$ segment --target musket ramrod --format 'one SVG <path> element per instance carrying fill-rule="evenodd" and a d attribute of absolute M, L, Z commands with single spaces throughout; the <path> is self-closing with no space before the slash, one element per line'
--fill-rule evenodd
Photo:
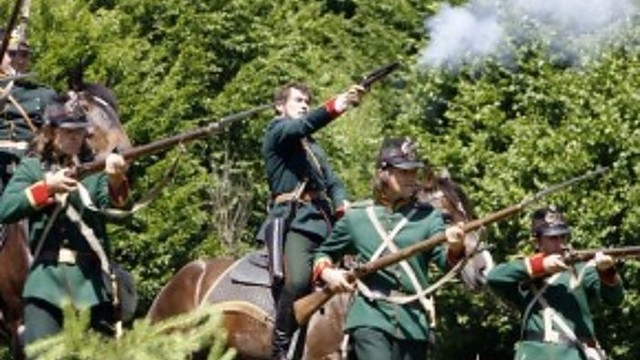
<path fill-rule="evenodd" d="M 590 171 L 582 175 L 548 187 L 530 197 L 526 198 L 519 203 L 490 214 L 482 218 L 474 220 L 464 224 L 462 228 L 465 233 L 475 231 L 488 225 L 511 217 L 520 212 L 529 205 L 552 193 L 570 186 L 580 181 L 602 174 L 609 169 L 605 167 L 598 167 L 596 170 Z M 430 250 L 447 241 L 444 233 L 439 233 L 425 240 L 402 249 L 397 252 L 383 256 L 373 261 L 359 265 L 354 269 L 349 272 L 348 277 L 352 280 L 358 279 L 397 263 L 418 253 Z M 321 291 L 317 291 L 296 301 L 294 305 L 294 311 L 297 322 L 301 325 L 306 323 L 314 312 L 320 309 L 335 293 L 328 286 L 324 286 Z"/>

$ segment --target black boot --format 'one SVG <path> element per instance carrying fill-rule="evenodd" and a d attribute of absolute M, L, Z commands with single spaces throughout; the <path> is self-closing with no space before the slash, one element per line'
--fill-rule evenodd
<path fill-rule="evenodd" d="M 281 331 L 276 328 L 273 333 L 272 344 L 272 359 L 277 360 L 288 360 L 287 356 L 289 348 L 291 341 L 291 336 L 285 332 Z"/>
<path fill-rule="evenodd" d="M 272 358 L 278 360 L 287 360 L 287 356 L 291 342 L 291 338 L 297 327 L 297 324 L 293 312 L 293 296 L 284 288 L 277 302 L 275 326 L 272 336 Z"/>

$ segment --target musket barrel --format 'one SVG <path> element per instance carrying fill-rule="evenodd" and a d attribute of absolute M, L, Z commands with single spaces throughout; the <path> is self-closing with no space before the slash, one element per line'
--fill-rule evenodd
<path fill-rule="evenodd" d="M 575 250 L 569 251 L 565 257 L 565 261 L 571 263 L 583 261 L 587 261 L 595 257 L 595 253 L 601 252 L 606 255 L 609 255 L 615 258 L 636 257 L 640 257 L 640 246 L 626 246 L 628 247 L 609 248 L 605 248 L 582 250 Z"/>
<path fill-rule="evenodd" d="M 382 79 L 400 67 L 400 61 L 395 61 L 384 65 L 372 71 L 363 77 L 363 78 L 358 84 L 364 88 L 369 90 L 374 83 Z"/>
<path fill-rule="evenodd" d="M 24 0 L 15 0 L 14 7 L 12 11 L 11 16 L 4 30 L 5 32 L 0 45 L 0 59 L 3 59 L 6 52 L 8 48 L 12 33 L 12 32 L 15 27 L 21 10 L 23 5 Z"/>
<path fill-rule="evenodd" d="M 231 123 L 247 118 L 272 107 L 272 104 L 265 104 L 251 109 L 230 115 L 206 126 L 173 136 L 155 141 L 148 144 L 138 146 L 124 150 L 120 153 L 127 161 L 131 161 L 142 156 L 157 153 L 175 146 L 181 144 L 208 137 L 226 128 Z M 87 163 L 84 163 L 76 167 L 74 175 L 79 178 L 95 172 L 101 171 L 104 167 L 104 159 L 98 159 Z"/>
<path fill-rule="evenodd" d="M 429 238 L 402 249 L 397 252 L 381 257 L 373 261 L 363 264 L 354 270 L 354 276 L 359 278 L 375 272 L 421 252 L 428 251 L 445 242 L 446 238 L 444 233 L 439 233 Z M 495 212 L 478 219 L 465 223 L 462 227 L 463 232 L 471 232 L 501 220 L 512 216 L 522 211 L 523 207 L 520 203 Z"/>

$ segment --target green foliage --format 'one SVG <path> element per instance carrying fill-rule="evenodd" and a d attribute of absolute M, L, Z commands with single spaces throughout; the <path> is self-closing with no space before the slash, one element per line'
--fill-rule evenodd
<path fill-rule="evenodd" d="M 519 50 L 516 69 L 505 69 L 489 64 L 483 68 L 464 69 L 459 74 L 448 74 L 432 71 L 417 73 L 412 77 L 410 92 L 397 106 L 407 110 L 400 120 L 389 124 L 392 133 L 410 134 L 419 139 L 432 162 L 439 167 L 448 167 L 455 179 L 461 182 L 477 205 L 478 214 L 485 214 L 513 204 L 550 185 L 581 174 L 598 166 L 606 166 L 611 169 L 604 177 L 585 182 L 545 199 L 543 203 L 555 203 L 566 210 L 573 229 L 572 245 L 577 248 L 630 245 L 636 242 L 638 214 L 635 208 L 638 178 L 637 166 L 638 152 L 637 136 L 639 110 L 636 90 L 640 84 L 637 53 L 612 49 L 597 62 L 581 70 L 550 64 L 543 48 L 524 48 Z M 448 288 L 441 296 L 449 309 L 465 310 L 467 322 L 468 329 L 483 329 L 492 333 L 498 346 L 480 351 L 488 340 L 477 342 L 482 337 L 475 334 L 476 351 L 490 358 L 508 358 L 512 352 L 509 345 L 517 340 L 517 316 L 496 313 L 488 298 L 477 302 L 483 310 L 468 310 L 472 304 L 456 288 Z M 595 312 L 600 339 L 616 358 L 634 359 L 639 350 L 628 335 L 637 319 L 637 267 L 627 266 L 623 271 L 629 294 L 622 308 L 613 310 L 597 308 Z M 529 219 L 526 212 L 520 217 L 490 228 L 489 240 L 495 247 L 494 255 L 500 260 L 517 253 L 525 254 L 532 251 L 529 235 Z M 447 358 L 473 358 L 466 348 L 445 342 Z M 459 325 L 461 315 L 446 316 L 446 326 Z"/>
<path fill-rule="evenodd" d="M 148 320 L 139 320 L 134 323 L 132 329 L 125 332 L 121 338 L 114 340 L 92 331 L 86 331 L 90 315 L 88 311 L 77 313 L 72 307 L 66 307 L 64 311 L 65 327 L 62 332 L 51 337 L 41 340 L 27 347 L 26 352 L 29 357 L 36 356 L 40 359 L 73 359 L 77 360 L 84 359 L 118 360 L 123 359 L 140 360 L 151 359 L 155 360 L 164 359 L 190 359 L 192 354 L 206 348 L 211 349 L 206 359 L 215 360 L 232 360 L 235 355 L 235 350 L 226 348 L 226 335 L 221 327 L 222 315 L 210 307 L 204 307 L 192 313 L 176 317 L 161 323 L 150 324 Z"/>

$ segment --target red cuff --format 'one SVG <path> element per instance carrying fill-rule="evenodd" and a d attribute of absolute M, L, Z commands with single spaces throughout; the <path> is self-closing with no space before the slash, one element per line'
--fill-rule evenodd
<path fill-rule="evenodd" d="M 331 261 L 327 258 L 321 258 L 315 262 L 313 269 L 312 282 L 314 283 L 320 281 L 322 272 L 327 268 L 331 267 L 333 265 Z"/>
<path fill-rule="evenodd" d="M 117 207 L 123 207 L 127 202 L 129 194 L 129 184 L 127 178 L 124 178 L 120 185 L 116 187 L 110 183 L 108 185 L 108 189 L 111 203 Z"/>
<path fill-rule="evenodd" d="M 336 97 L 333 97 L 325 103 L 325 109 L 327 111 L 333 120 L 342 114 L 342 112 L 337 109 L 336 106 Z"/>
<path fill-rule="evenodd" d="M 346 211 L 346 207 L 345 206 L 341 206 L 337 208 L 335 212 L 335 219 L 337 220 L 343 217 Z"/>
<path fill-rule="evenodd" d="M 464 256 L 465 251 L 464 250 L 460 251 L 456 254 L 449 248 L 447 250 L 447 261 L 449 265 L 449 266 L 453 266 L 459 262 Z"/>
<path fill-rule="evenodd" d="M 612 285 L 616 285 L 618 282 L 617 270 L 616 270 L 615 266 L 612 267 L 607 269 L 603 271 L 598 271 L 599 277 L 602 283 L 612 286 Z"/>
<path fill-rule="evenodd" d="M 526 259 L 527 266 L 529 272 L 532 277 L 538 277 L 544 275 L 545 273 L 543 262 L 545 255 L 542 253 L 538 253 Z"/>
<path fill-rule="evenodd" d="M 44 181 L 40 181 L 27 188 L 26 191 L 27 197 L 30 203 L 33 207 L 38 208 L 46 205 L 53 202 L 53 198 L 51 198 L 49 193 L 49 189 L 47 185 Z"/>

